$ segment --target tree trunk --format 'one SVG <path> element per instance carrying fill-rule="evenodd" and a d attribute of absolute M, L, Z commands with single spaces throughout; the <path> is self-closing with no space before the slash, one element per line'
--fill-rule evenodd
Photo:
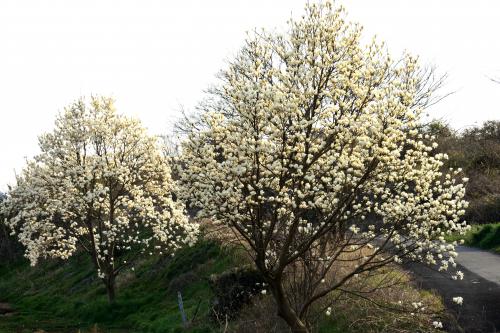
<path fill-rule="evenodd" d="M 275 298 L 278 308 L 278 315 L 283 318 L 290 328 L 292 333 L 309 333 L 309 330 L 306 325 L 299 317 L 290 304 L 284 292 L 281 282 L 277 281 L 270 284 L 274 298 Z"/>
<path fill-rule="evenodd" d="M 115 275 L 113 274 L 111 274 L 107 276 L 105 280 L 106 289 L 109 303 L 113 303 L 115 300 Z"/>

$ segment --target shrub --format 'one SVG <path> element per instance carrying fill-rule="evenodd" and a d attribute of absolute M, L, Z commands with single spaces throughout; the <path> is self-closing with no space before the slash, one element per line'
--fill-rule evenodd
<path fill-rule="evenodd" d="M 214 319 L 234 318 L 239 312 L 244 305 L 248 304 L 253 296 L 261 292 L 264 281 L 261 275 L 257 270 L 246 267 L 232 269 L 221 274 L 211 276 L 209 283 L 214 294 L 214 298 L 212 312 Z"/>
<path fill-rule="evenodd" d="M 478 243 L 480 248 L 486 249 L 490 249 L 500 245 L 500 228 L 499 226 L 495 226 L 487 225 L 482 231 L 487 229 L 489 231 L 484 233 L 483 232 L 483 236 Z"/>

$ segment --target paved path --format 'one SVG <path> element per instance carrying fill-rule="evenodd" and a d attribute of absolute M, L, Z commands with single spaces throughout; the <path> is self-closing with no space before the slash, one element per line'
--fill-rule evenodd
<path fill-rule="evenodd" d="M 486 279 L 490 281 L 495 283 L 500 284 L 500 255 L 494 254 L 490 252 L 478 249 L 462 246 L 457 246 L 457 251 L 459 255 L 457 259 L 457 262 L 469 270 Z"/>
<path fill-rule="evenodd" d="M 486 251 L 461 246 L 456 248 L 459 255 L 457 259 L 458 269 L 463 271 L 465 275 L 463 281 L 453 281 L 448 274 L 444 274 L 420 264 L 412 264 L 405 267 L 414 273 L 416 282 L 424 289 L 433 290 L 441 295 L 446 306 L 455 318 L 445 321 L 445 329 L 449 332 L 481 333 L 500 332 L 500 255 L 496 255 Z M 464 300 L 464 304 L 460 306 L 453 303 L 452 298 L 460 295 Z"/>

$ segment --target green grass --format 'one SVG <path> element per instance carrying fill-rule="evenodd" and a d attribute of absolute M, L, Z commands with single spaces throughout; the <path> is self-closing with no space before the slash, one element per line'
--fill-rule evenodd
<path fill-rule="evenodd" d="M 453 234 L 446 236 L 446 240 L 450 242 L 464 240 L 465 245 L 479 248 L 492 251 L 500 254 L 500 223 L 493 223 L 491 224 L 475 225 L 471 225 L 470 229 L 465 235 Z"/>
<path fill-rule="evenodd" d="M 234 265 L 234 255 L 228 250 L 223 250 L 215 242 L 203 241 L 193 247 L 181 250 L 172 258 L 148 257 L 135 267 L 135 271 L 124 271 L 117 279 L 117 298 L 115 304 L 109 306 L 102 282 L 98 280 L 88 257 L 82 254 L 74 257 L 66 262 L 52 260 L 45 262 L 34 268 L 23 260 L 13 265 L 0 265 L 0 300 L 11 304 L 17 310 L 14 316 L 0 318 L 0 332 L 32 332 L 36 329 L 42 329 L 50 333 L 66 332 L 91 331 L 96 324 L 100 332 L 188 332 L 197 333 L 213 331 L 208 315 L 212 295 L 208 283 L 208 277 L 212 274 L 220 273 Z M 177 289 L 182 291 L 186 313 L 189 320 L 199 306 L 197 318 L 189 330 L 183 329 L 177 302 Z"/>

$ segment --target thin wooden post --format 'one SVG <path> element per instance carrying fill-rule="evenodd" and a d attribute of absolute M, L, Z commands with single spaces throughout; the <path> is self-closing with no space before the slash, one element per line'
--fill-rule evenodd
<path fill-rule="evenodd" d="M 179 308 L 181 315 L 184 327 L 188 326 L 187 325 L 187 319 L 183 304 L 182 296 L 180 291 L 178 291 L 178 302 Z"/>

